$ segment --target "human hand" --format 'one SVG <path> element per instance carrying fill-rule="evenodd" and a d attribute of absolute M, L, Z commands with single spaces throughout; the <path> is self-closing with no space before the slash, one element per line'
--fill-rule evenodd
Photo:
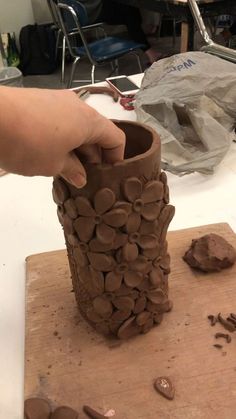
<path fill-rule="evenodd" d="M 86 172 L 79 158 L 82 154 L 87 161 L 95 163 L 102 161 L 113 163 L 123 159 L 125 143 L 125 134 L 111 122 L 79 99 L 74 92 L 67 90 L 25 89 L 0 87 L 0 166 L 5 170 L 27 176 L 41 175 L 46 176 L 60 175 L 77 187 L 83 187 L 86 182 Z"/>

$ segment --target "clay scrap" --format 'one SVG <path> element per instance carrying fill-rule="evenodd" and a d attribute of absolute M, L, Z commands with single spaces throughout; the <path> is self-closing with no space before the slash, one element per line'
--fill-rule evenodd
<path fill-rule="evenodd" d="M 47 400 L 39 398 L 30 398 L 25 401 L 24 406 L 24 418 L 27 419 L 50 419 L 51 409 L 49 402 Z"/>
<path fill-rule="evenodd" d="M 57 408 L 52 412 L 50 404 L 47 400 L 39 398 L 30 398 L 25 401 L 24 406 L 24 419 L 78 419 L 79 417 L 77 412 L 71 408 L 66 406 L 61 406 Z"/>
<path fill-rule="evenodd" d="M 155 388 L 157 392 L 166 398 L 173 401 L 175 393 L 175 389 L 169 377 L 158 377 L 155 382 L 154 384 L 154 388 Z"/>
<path fill-rule="evenodd" d="M 229 243 L 222 237 L 216 234 L 212 233 L 203 236 L 198 239 L 193 239 L 190 248 L 188 249 L 183 257 L 184 261 L 188 263 L 192 268 L 198 269 L 204 272 L 209 272 L 220 271 L 223 269 L 228 268 L 234 264 L 236 260 L 236 251 L 233 246 Z"/>

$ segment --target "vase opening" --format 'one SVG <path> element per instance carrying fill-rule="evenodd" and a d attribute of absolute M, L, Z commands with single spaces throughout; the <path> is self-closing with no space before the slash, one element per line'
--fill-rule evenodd
<path fill-rule="evenodd" d="M 117 121 L 116 124 L 126 135 L 126 143 L 124 159 L 129 159 L 139 155 L 147 152 L 151 148 L 153 141 L 152 133 L 146 128 L 139 125 L 133 125 L 128 122 L 122 121 L 123 122 Z"/>

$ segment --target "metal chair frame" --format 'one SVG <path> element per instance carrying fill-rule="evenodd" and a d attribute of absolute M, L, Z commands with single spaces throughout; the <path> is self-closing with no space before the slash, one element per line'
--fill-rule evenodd
<path fill-rule="evenodd" d="M 79 18 L 73 7 L 63 3 L 59 3 L 56 5 L 61 29 L 65 38 L 68 49 L 71 55 L 74 59 L 72 66 L 70 78 L 68 84 L 68 88 L 70 88 L 73 82 L 90 82 L 95 83 L 95 72 L 96 66 L 100 66 L 110 62 L 112 69 L 112 73 L 115 71 L 118 76 L 118 69 L 119 71 L 118 62 L 118 58 L 114 59 L 108 60 L 102 63 L 97 62 L 92 55 L 90 51 L 89 45 L 83 32 L 88 28 L 80 25 Z M 76 35 L 79 35 L 81 39 L 88 58 L 92 66 L 91 71 L 91 80 L 74 80 L 74 75 L 77 63 L 78 63 L 81 57 L 76 54 L 72 48 L 70 38 Z M 61 11 L 64 11 L 70 12 L 75 24 L 75 28 L 72 32 L 68 32 L 64 23 Z M 142 68 L 139 55 L 134 51 L 128 52 L 136 57 L 140 72 L 143 72 Z M 97 27 L 97 23 L 89 26 L 89 29 Z"/>
<path fill-rule="evenodd" d="M 193 17 L 198 29 L 200 32 L 203 38 L 206 43 L 206 45 L 201 48 L 201 51 L 203 51 L 219 57 L 232 62 L 236 64 L 236 50 L 231 49 L 227 47 L 220 45 L 214 42 L 211 38 L 207 30 L 203 20 L 197 3 L 196 0 L 188 0 L 189 6 Z"/>
<path fill-rule="evenodd" d="M 47 2 L 51 15 L 54 24 L 57 30 L 57 35 L 55 53 L 55 59 L 57 59 L 58 50 L 61 48 L 62 49 L 61 64 L 61 82 L 64 83 L 65 81 L 65 63 L 66 49 L 68 48 L 66 44 L 66 38 L 64 34 L 62 29 L 60 20 L 56 6 L 55 0 L 47 0 Z M 96 31 L 97 39 L 98 37 L 98 30 L 102 31 L 103 36 L 106 36 L 106 33 L 104 27 L 103 28 L 104 23 L 102 22 L 97 22 L 99 23 L 84 26 L 82 30 L 89 31 L 95 29 Z M 62 39 L 62 44 L 60 47 L 60 42 Z"/>

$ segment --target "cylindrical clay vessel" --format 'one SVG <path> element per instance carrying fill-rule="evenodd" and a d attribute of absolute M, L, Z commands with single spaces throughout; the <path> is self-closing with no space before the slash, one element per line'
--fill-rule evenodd
<path fill-rule="evenodd" d="M 171 303 L 168 299 L 168 275 L 170 271 L 170 259 L 167 249 L 166 233 L 170 222 L 174 214 L 174 207 L 169 204 L 169 194 L 166 175 L 160 168 L 161 149 L 159 137 L 152 129 L 139 123 L 121 121 L 116 123 L 126 134 L 125 160 L 114 165 L 103 164 L 95 165 L 89 164 L 85 165 L 87 173 L 87 185 L 82 189 L 75 188 L 61 178 L 54 179 L 53 188 L 54 200 L 58 206 L 58 216 L 64 230 L 74 291 L 80 312 L 96 330 L 106 335 L 112 334 L 122 339 L 141 333 L 145 333 L 162 321 L 163 314 L 171 309 Z"/>

